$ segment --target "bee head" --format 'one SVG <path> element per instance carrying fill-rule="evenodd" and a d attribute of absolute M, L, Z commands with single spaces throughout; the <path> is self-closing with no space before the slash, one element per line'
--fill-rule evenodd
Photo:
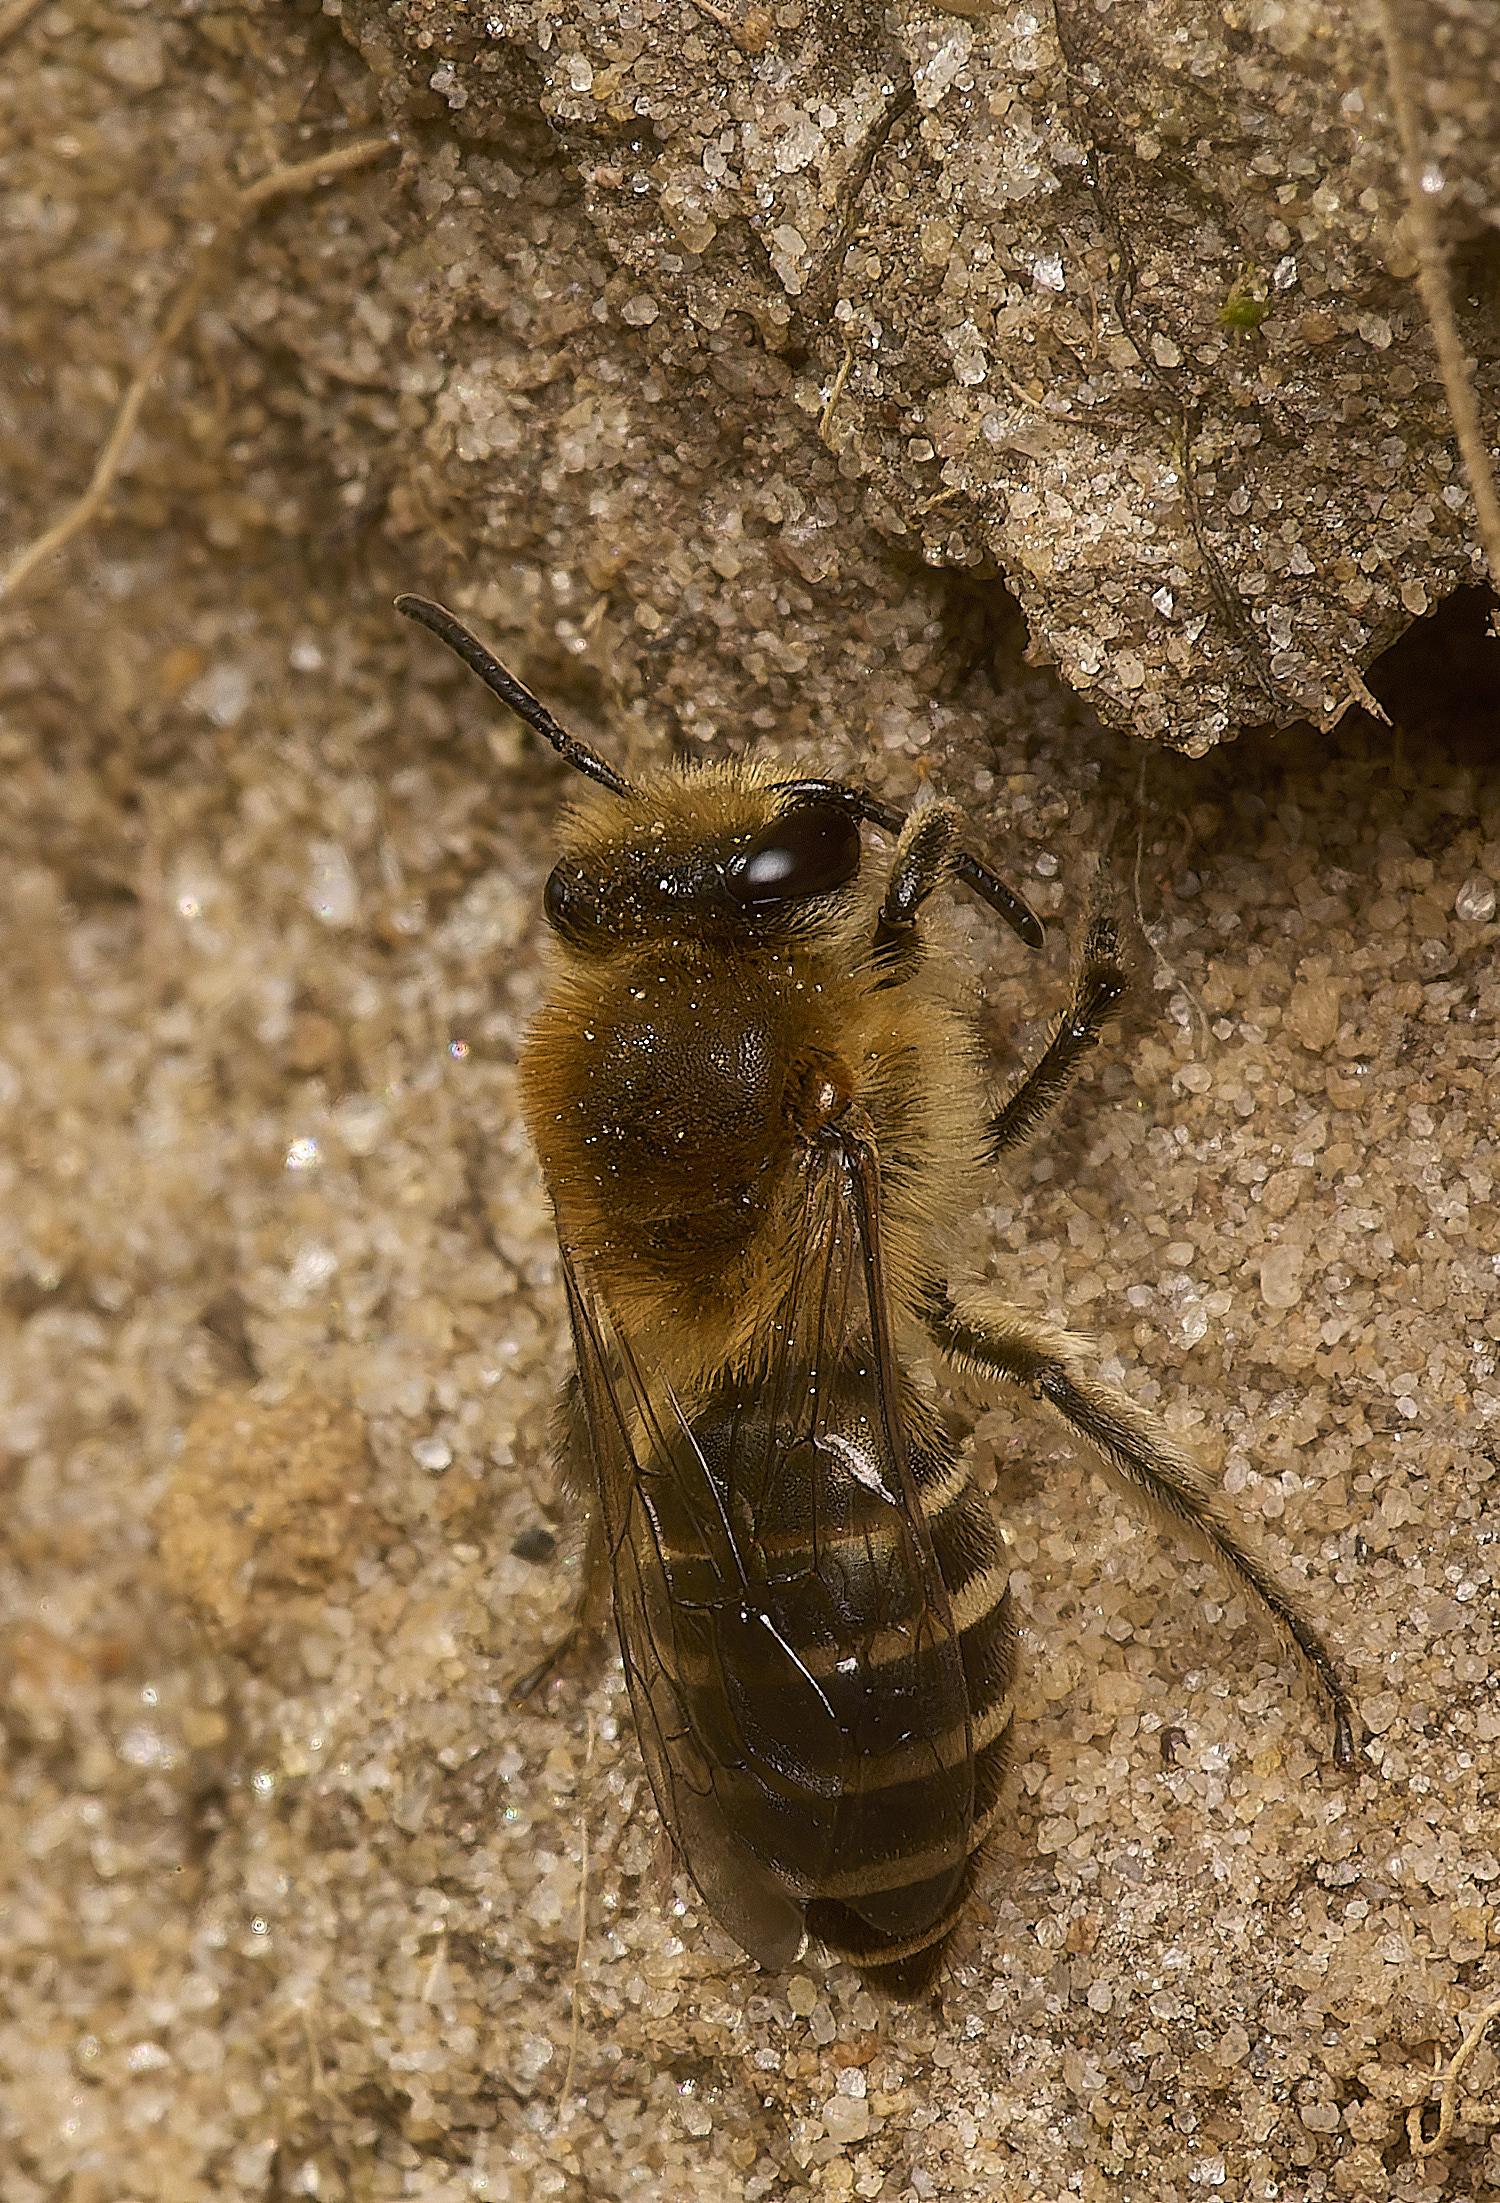
<path fill-rule="evenodd" d="M 760 784 L 746 770 L 708 766 L 692 773 L 655 775 L 642 789 L 624 791 L 625 815 L 586 805 L 571 847 L 547 878 L 544 912 L 559 937 L 583 952 L 656 936 L 736 937 L 748 929 L 761 939 L 795 935 L 826 911 L 829 900 L 858 876 L 862 851 L 856 817 L 840 802 Z"/>
<path fill-rule="evenodd" d="M 866 822 L 898 836 L 907 822 L 903 814 L 849 783 L 813 779 L 774 784 L 752 770 L 733 777 L 707 766 L 699 777 L 703 788 L 738 789 L 760 808 L 725 837 L 721 817 L 694 835 L 664 837 L 661 819 L 652 818 L 644 834 L 629 828 L 612 843 L 608 868 L 577 855 L 563 858 L 548 879 L 545 914 L 560 936 L 579 949 L 698 925 L 711 932 L 732 924 L 794 934 L 858 873 L 861 850 L 858 826 Z M 602 756 L 566 731 L 537 699 L 445 608 L 415 595 L 402 594 L 395 607 L 433 632 L 576 771 L 611 794 L 637 807 L 661 785 L 635 790 Z M 1030 947 L 1041 946 L 1045 929 L 1026 903 L 972 854 L 957 848 L 944 853 L 942 872 L 978 893 Z M 906 887 L 892 885 L 885 914 L 892 919 Z M 767 790 L 778 799 L 769 819 L 764 813 Z M 935 871 L 918 894 L 938 883 Z"/>

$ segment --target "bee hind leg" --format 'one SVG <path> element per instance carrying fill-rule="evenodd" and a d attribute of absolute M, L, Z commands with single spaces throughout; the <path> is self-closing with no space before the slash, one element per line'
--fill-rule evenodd
<path fill-rule="evenodd" d="M 516 1708 L 539 1693 L 570 1668 L 593 1664 L 601 1647 L 609 1590 L 609 1565 L 598 1509 L 590 1514 L 582 1565 L 582 1581 L 573 1614 L 566 1630 L 540 1661 L 517 1678 L 507 1689 L 507 1701 Z"/>
<path fill-rule="evenodd" d="M 541 1660 L 513 1681 L 507 1688 L 506 1698 L 511 1707 L 519 1708 L 576 1664 L 590 1664 L 601 1643 L 599 1632 L 574 1623 Z"/>
<path fill-rule="evenodd" d="M 1119 1481 L 1145 1497 L 1172 1525 L 1184 1527 L 1204 1542 L 1224 1571 L 1254 1594 L 1281 1634 L 1295 1646 L 1314 1673 L 1331 1706 L 1334 1724 L 1333 1758 L 1340 1767 L 1355 1764 L 1355 1716 L 1335 1659 L 1300 1602 L 1246 1544 L 1233 1510 L 1202 1466 L 1178 1445 L 1162 1423 L 1118 1389 L 1090 1377 L 1082 1370 L 1079 1343 L 1063 1330 L 1037 1322 L 1007 1303 L 986 1297 L 958 1303 L 944 1287 L 929 1292 L 926 1314 L 927 1329 L 942 1353 L 961 1369 L 1022 1386 L 1053 1409 L 1075 1434 L 1085 1439 Z"/>

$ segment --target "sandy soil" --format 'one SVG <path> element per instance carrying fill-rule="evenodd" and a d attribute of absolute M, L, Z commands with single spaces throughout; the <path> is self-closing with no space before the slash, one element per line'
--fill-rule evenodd
<path fill-rule="evenodd" d="M 1367 1731 L 1352 1775 L 1329 1767 L 1326 1711 L 1241 1598 L 1125 1503 L 1028 1407 L 962 1398 L 1013 1538 L 1026 1659 L 1014 1804 L 939 2012 L 881 2008 L 844 1968 L 761 1976 L 669 1874 L 614 1662 L 517 1716 L 504 1689 L 558 1628 L 576 1573 L 545 1434 L 567 1342 L 547 1207 L 515 1109 L 515 1055 L 542 985 L 540 899 L 564 777 L 388 600 L 403 585 L 462 591 L 571 720 L 629 767 L 685 739 L 678 696 L 610 680 L 607 625 L 585 653 L 565 544 L 447 559 L 396 456 L 428 415 L 427 371 L 322 346 L 335 299 L 410 265 L 406 185 L 379 168 L 267 218 L 166 374 L 106 520 L 0 612 L 3 1282 L 0 1430 L 0 2200 L 319 2196 L 1187 2198 L 1479 2195 L 1500 2184 L 1492 2050 L 1469 2068 L 1473 2108 L 1435 2160 L 1414 2162 L 1403 2123 L 1500 1979 L 1500 1534 L 1496 651 L 1476 598 L 1459 599 L 1376 676 L 1400 724 L 1246 737 L 1197 764 L 1131 746 L 1036 666 L 1000 592 L 897 563 L 817 614 L 847 631 L 851 665 L 712 733 L 865 778 L 899 802 L 925 782 L 964 801 L 976 840 L 1049 920 L 1041 956 L 954 906 L 981 1027 L 1005 1078 L 1038 1046 L 1100 861 L 1132 931 L 1135 991 L 1081 1089 L 975 1217 L 968 1261 L 1027 1306 L 1092 1334 L 1100 1364 L 1198 1449 L 1339 1649 Z M 247 18 L 46 7 L 0 48 L 7 111 L 6 542 L 46 527 L 83 484 L 127 380 L 226 185 L 379 121 L 332 25 Z M 309 298 L 305 328 L 254 300 Z"/>

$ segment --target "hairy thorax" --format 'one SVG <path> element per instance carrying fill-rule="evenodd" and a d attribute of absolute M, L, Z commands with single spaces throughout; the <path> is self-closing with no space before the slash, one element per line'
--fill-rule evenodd
<path fill-rule="evenodd" d="M 689 1323 L 702 1335 L 705 1351 L 730 1354 L 746 1313 L 791 1294 L 795 1215 L 820 1137 L 858 1124 L 872 1141 L 879 1168 L 892 1298 L 899 1304 L 913 1287 L 916 1254 L 961 1211 L 972 1159 L 953 1138 L 955 1088 L 969 1082 L 972 1049 L 965 1021 L 937 986 L 888 990 L 868 963 L 800 945 L 755 959 L 706 958 L 674 942 L 631 947 L 608 957 L 565 958 L 548 1003 L 533 1026 L 520 1073 L 528 1123 L 569 1246 L 634 1332 Z"/>

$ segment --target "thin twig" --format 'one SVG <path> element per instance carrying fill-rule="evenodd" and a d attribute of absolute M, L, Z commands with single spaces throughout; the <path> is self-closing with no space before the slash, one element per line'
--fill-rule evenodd
<path fill-rule="evenodd" d="M 1356 704 L 1379 722 L 1387 726 L 1392 724 L 1390 717 L 1379 700 L 1368 687 L 1362 676 L 1352 662 L 1346 662 L 1342 672 L 1349 692 L 1351 702 Z"/>
<path fill-rule="evenodd" d="M 242 218 L 252 215 L 276 196 L 309 190 L 340 175 L 369 165 L 383 154 L 394 149 L 398 141 L 391 134 L 357 141 L 349 145 L 273 171 L 240 192 L 236 202 L 236 210 Z"/>
<path fill-rule="evenodd" d="M 818 431 L 821 440 L 831 448 L 829 428 L 850 372 L 853 354 L 850 345 L 846 342 L 843 357 L 821 416 Z"/>
<path fill-rule="evenodd" d="M 1169 983 L 1178 988 L 1198 1017 L 1202 1028 L 1202 1055 L 1207 1058 L 1211 1036 L 1211 1023 L 1205 1006 L 1195 991 L 1182 977 L 1148 929 L 1142 899 L 1142 868 L 1146 803 L 1146 766 L 1150 750 L 1143 744 L 1140 755 L 1136 798 L 1138 819 L 1133 874 L 1133 900 L 1135 913 L 1142 937 L 1152 951 L 1158 973 L 1165 975 Z M 1164 934 L 1165 927 L 1157 929 Z"/>
<path fill-rule="evenodd" d="M 392 138 L 365 139 L 318 157 L 273 171 L 236 195 L 211 237 L 200 249 L 194 269 L 179 289 L 144 360 L 130 383 L 85 492 L 54 525 L 19 551 L 0 574 L 0 599 L 11 597 L 42 564 L 90 526 L 110 497 L 154 381 L 214 281 L 220 275 L 239 232 L 275 197 L 307 190 L 348 171 L 369 165 L 392 147 Z"/>
<path fill-rule="evenodd" d="M 8 0 L 8 4 L 0 6 L 0 44 L 4 42 L 21 29 L 30 16 L 40 4 L 42 0 Z"/>
<path fill-rule="evenodd" d="M 587 1815 L 585 1811 L 580 1817 L 580 1877 L 578 1903 L 579 1922 L 571 2000 L 571 2023 L 569 2056 L 558 2101 L 559 2112 L 564 2113 L 570 2095 L 577 2061 L 581 2027 L 582 1984 L 587 1932 L 588 1833 Z M 592 1763 L 595 1739 L 593 1715 L 588 1715 L 585 1769 Z"/>
<path fill-rule="evenodd" d="M 126 447 L 134 433 L 153 381 L 199 304 L 208 280 L 208 267 L 202 264 L 180 291 L 143 364 L 127 390 L 110 435 L 98 459 L 87 490 L 58 522 L 16 555 L 0 576 L 0 598 L 10 597 L 36 569 L 92 523 L 114 487 Z"/>
<path fill-rule="evenodd" d="M 701 13 L 720 24 L 745 52 L 756 53 L 761 52 L 774 34 L 774 21 L 764 7 L 748 6 L 742 18 L 736 18 L 707 0 L 689 0 L 691 4 Z"/>
<path fill-rule="evenodd" d="M 1500 504 L 1488 449 L 1484 438 L 1470 370 L 1452 306 L 1447 255 L 1438 228 L 1431 195 L 1424 190 L 1417 118 L 1405 48 L 1395 17 L 1394 0 L 1376 0 L 1376 11 L 1385 54 L 1388 82 L 1402 146 L 1402 171 L 1407 203 L 1407 222 L 1417 259 L 1417 282 L 1435 346 L 1450 413 L 1469 482 L 1492 589 L 1500 594 Z"/>
<path fill-rule="evenodd" d="M 1464 2068 L 1478 2047 L 1491 2022 L 1500 2016 L 1500 1998 L 1479 2012 L 1455 2055 L 1443 2080 L 1439 2106 L 1439 2125 L 1433 2137 L 1425 2140 L 1422 2135 L 1422 2106 L 1414 2107 L 1408 2112 L 1407 2129 L 1413 2158 L 1424 2159 L 1433 2156 L 1444 2147 L 1455 2124 L 1458 2082 Z"/>

